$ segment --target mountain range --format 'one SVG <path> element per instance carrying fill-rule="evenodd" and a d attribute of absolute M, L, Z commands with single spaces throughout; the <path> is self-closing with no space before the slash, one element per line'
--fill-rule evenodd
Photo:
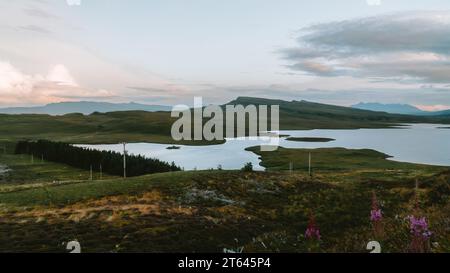
<path fill-rule="evenodd" d="M 53 103 L 42 106 L 26 107 L 18 107 L 0 108 L 0 114 L 36 114 L 63 115 L 73 113 L 80 113 L 85 115 L 89 115 L 96 112 L 101 113 L 127 111 L 144 111 L 148 112 L 171 111 L 171 106 L 141 104 L 132 102 L 130 103 L 113 103 L 103 102 L 82 101 L 78 102 L 67 102 Z M 359 103 L 351 106 L 350 108 L 323 104 L 305 101 L 290 101 L 289 108 L 295 106 L 296 110 L 306 110 L 314 112 L 327 106 L 326 109 L 336 114 L 337 109 L 342 112 L 367 115 L 367 112 L 351 111 L 354 110 L 363 110 L 375 112 L 382 112 L 392 114 L 396 114 L 422 116 L 450 116 L 450 110 L 438 111 L 433 112 L 421 110 L 414 106 L 407 104 Z M 259 98 L 240 97 L 228 104 L 270 103 L 271 104 L 278 103 L 287 108 L 287 101 L 277 100 L 271 100 Z"/>
<path fill-rule="evenodd" d="M 121 111 L 146 111 L 150 112 L 165 111 L 170 111 L 172 107 L 159 105 L 148 105 L 131 102 L 132 103 L 115 103 L 99 102 L 81 101 L 79 102 L 67 102 L 53 103 L 42 106 L 30 107 L 18 107 L 0 108 L 0 113 L 5 114 L 38 114 L 59 115 L 63 115 L 71 113 L 79 113 L 87 115 L 97 112 L 101 113 Z"/>
<path fill-rule="evenodd" d="M 366 103 L 362 102 L 351 106 L 353 108 L 380 112 L 384 112 L 394 114 L 418 115 L 425 116 L 431 116 L 450 115 L 450 110 L 436 111 L 424 111 L 412 105 L 406 104 L 393 104 L 371 103 Z"/>

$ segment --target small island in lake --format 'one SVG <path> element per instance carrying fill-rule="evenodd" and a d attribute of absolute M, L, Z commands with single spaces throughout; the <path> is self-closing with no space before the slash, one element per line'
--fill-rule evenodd
<path fill-rule="evenodd" d="M 334 141 L 336 140 L 331 138 L 313 137 L 290 137 L 285 140 L 291 141 L 304 142 L 327 142 Z"/>
<path fill-rule="evenodd" d="M 177 150 L 181 148 L 182 147 L 176 146 L 170 146 L 165 149 L 172 150 Z"/>

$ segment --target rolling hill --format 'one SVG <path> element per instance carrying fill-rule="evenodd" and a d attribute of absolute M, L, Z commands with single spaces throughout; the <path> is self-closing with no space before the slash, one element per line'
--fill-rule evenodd
<path fill-rule="evenodd" d="M 324 104 L 306 101 L 286 101 L 274 99 L 270 99 L 246 97 L 239 97 L 227 104 L 238 104 L 247 105 L 251 104 L 260 105 L 280 105 L 280 128 L 285 130 L 290 129 L 340 129 L 363 128 L 377 128 L 388 127 L 396 124 L 405 123 L 450 123 L 450 118 L 445 116 L 420 116 L 396 114 L 392 114 L 384 112 L 378 112 L 347 107 Z"/>

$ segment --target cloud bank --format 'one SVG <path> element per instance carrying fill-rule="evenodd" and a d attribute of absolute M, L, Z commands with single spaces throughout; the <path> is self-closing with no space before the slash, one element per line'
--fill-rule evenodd
<path fill-rule="evenodd" d="M 76 82 L 66 67 L 60 64 L 52 66 L 46 75 L 37 74 L 35 75 L 28 75 L 22 72 L 9 63 L 0 61 L 0 100 L 3 105 L 19 105 L 24 103 L 29 104 L 45 104 L 51 102 L 55 102 L 77 100 L 81 98 L 109 98 L 114 96 L 114 93 L 104 90 L 96 90 L 80 87 Z"/>
<path fill-rule="evenodd" d="M 281 50 L 282 57 L 289 62 L 288 67 L 293 70 L 323 77 L 348 76 L 363 78 L 368 78 L 378 81 L 419 82 L 430 83 L 450 83 L 450 11 L 440 11 L 436 12 L 407 12 L 320 24 L 301 29 L 297 40 L 298 46 Z"/>

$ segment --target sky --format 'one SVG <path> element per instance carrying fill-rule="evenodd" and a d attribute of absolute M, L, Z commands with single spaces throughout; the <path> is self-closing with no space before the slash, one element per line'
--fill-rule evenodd
<path fill-rule="evenodd" d="M 347 106 L 361 102 L 402 103 L 413 104 L 424 110 L 440 110 L 450 108 L 450 0 L 310 0 L 114 0 L 0 0 L 0 107 L 41 105 L 54 102 L 77 101 L 139 102 L 149 104 L 193 104 L 193 96 L 202 96 L 205 103 L 224 103 L 239 96 L 249 96 L 297 100 L 306 100 Z"/>

